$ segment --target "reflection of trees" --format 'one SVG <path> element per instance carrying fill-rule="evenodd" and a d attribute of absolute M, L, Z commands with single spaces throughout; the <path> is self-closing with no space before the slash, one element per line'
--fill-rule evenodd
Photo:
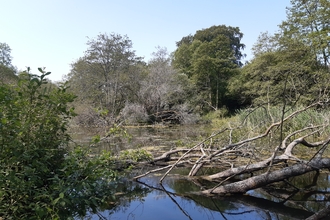
<path fill-rule="evenodd" d="M 115 211 L 120 209 L 122 210 L 128 207 L 132 201 L 137 200 L 142 201 L 145 196 L 151 191 L 149 188 L 143 187 L 140 185 L 130 181 L 128 181 L 123 184 L 120 184 L 118 188 L 117 189 L 118 194 L 117 192 L 115 199 L 115 204 L 113 208 L 111 208 Z"/>
<path fill-rule="evenodd" d="M 224 197 L 215 197 L 211 198 L 192 193 L 198 191 L 203 184 L 194 183 L 191 179 L 181 178 L 178 174 L 164 180 L 163 187 L 158 183 L 158 178 L 152 177 L 148 178 L 148 184 L 141 183 L 150 188 L 157 191 L 161 195 L 166 194 L 179 208 L 188 218 L 193 216 L 189 215 L 190 208 L 185 206 L 186 202 L 192 204 L 196 210 L 200 212 L 211 213 L 214 211 L 220 213 L 224 219 L 229 219 L 234 216 L 242 216 L 251 215 L 260 219 L 303 219 L 308 217 L 325 207 L 329 202 L 330 192 L 327 191 L 328 175 L 321 173 L 315 172 L 306 175 L 292 178 L 284 182 L 278 183 L 249 192 L 250 195 L 244 195 Z M 181 199 L 178 200 L 178 195 Z"/>
<path fill-rule="evenodd" d="M 215 200 L 211 198 L 194 195 L 191 194 L 186 196 L 196 202 L 196 204 L 202 207 L 207 208 L 214 211 L 218 211 L 220 212 L 226 210 L 232 210 L 230 211 L 237 210 L 237 209 L 232 203 L 228 203 L 220 200 Z M 201 189 L 191 181 L 189 181 L 185 179 L 169 179 L 164 183 L 176 191 L 175 192 L 181 195 L 184 195 L 191 192 L 195 192 Z"/>
<path fill-rule="evenodd" d="M 328 204 L 330 200 L 330 192 L 328 189 L 328 181 L 329 175 L 327 174 L 316 172 L 312 172 L 304 175 L 291 178 L 287 181 L 274 184 L 270 186 L 257 190 L 260 194 L 261 197 L 292 207 L 303 207 L 303 209 L 313 212 L 317 212 Z"/>
<path fill-rule="evenodd" d="M 117 184 L 112 186 L 115 188 L 115 192 L 113 197 L 109 197 L 109 199 L 103 203 L 99 207 L 95 207 L 95 211 L 91 211 L 91 214 L 95 214 L 101 219 L 106 219 L 99 213 L 101 212 L 108 211 L 109 215 L 118 211 L 125 211 L 129 207 L 131 202 L 137 200 L 142 202 L 143 198 L 147 196 L 147 194 L 151 192 L 150 188 L 143 187 L 143 186 L 134 182 L 126 180 L 122 180 L 117 182 Z"/>
<path fill-rule="evenodd" d="M 163 195 L 165 193 L 188 219 L 193 219 L 193 216 L 189 216 L 189 211 L 184 208 L 183 202 L 193 203 L 197 206 L 193 209 L 198 209 L 200 213 L 205 212 L 206 216 L 210 211 L 215 211 L 220 213 L 224 219 L 227 219 L 226 215 L 227 216 L 241 215 L 255 211 L 253 210 L 247 210 L 239 211 L 239 204 L 235 204 L 234 202 L 230 202 L 226 199 L 219 199 L 209 198 L 201 196 L 191 194 L 189 193 L 196 190 L 196 185 L 192 184 L 191 182 L 184 179 L 176 178 L 170 178 L 165 180 L 164 184 L 158 184 L 156 179 L 152 178 L 151 184 L 147 184 L 143 182 L 138 181 L 139 183 L 152 189 L 158 191 L 159 195 Z M 174 198 L 178 196 L 182 197 L 181 198 L 181 204 Z M 213 219 L 211 212 L 208 219 Z"/>
<path fill-rule="evenodd" d="M 329 202 L 330 192 L 327 191 L 328 174 L 314 172 L 313 175 L 309 174 L 305 176 L 293 178 L 284 183 L 277 183 L 270 186 L 249 192 L 250 195 L 241 195 L 225 197 L 211 198 L 191 193 L 200 190 L 200 185 L 194 183 L 190 180 L 183 178 L 178 175 L 173 175 L 165 180 L 161 186 L 159 183 L 159 176 L 152 176 L 146 179 L 141 183 L 124 180 L 112 186 L 115 191 L 115 198 L 110 198 L 101 206 L 97 207 L 96 215 L 101 219 L 105 219 L 101 214 L 109 216 L 113 213 L 120 212 L 126 212 L 131 209 L 133 202 L 138 202 L 138 206 L 143 205 L 144 199 L 149 193 L 153 192 L 156 196 L 155 200 L 160 199 L 169 198 L 188 219 L 194 219 L 194 217 L 192 209 L 204 214 L 206 219 L 215 219 L 214 212 L 219 213 L 223 219 L 230 219 L 236 217 L 253 217 L 257 219 L 277 219 L 281 220 L 292 219 L 304 219 L 325 207 Z"/>
<path fill-rule="evenodd" d="M 234 197 L 226 198 L 230 201 L 239 203 L 258 211 L 258 213 L 262 213 L 266 214 L 267 211 L 268 213 L 273 215 L 276 214 L 279 220 L 280 219 L 303 219 L 313 214 L 314 213 L 300 208 L 297 208 L 289 207 L 281 203 L 271 201 L 267 199 L 252 197 L 254 196 L 236 196 L 238 197 Z"/>
<path fill-rule="evenodd" d="M 329 175 L 324 173 L 313 172 L 304 175 L 295 177 L 283 182 L 277 183 L 267 187 L 253 191 L 254 192 L 249 193 L 260 198 L 250 197 L 244 198 L 243 202 L 259 207 L 263 209 L 267 202 L 270 202 L 270 207 L 275 208 L 276 212 L 284 215 L 299 218 L 306 218 L 316 212 L 318 212 L 326 207 L 330 205 L 330 192 L 328 186 Z M 284 214 L 281 210 L 285 210 Z M 254 200 L 253 204 L 250 203 Z M 291 209 L 292 215 L 290 212 Z"/>

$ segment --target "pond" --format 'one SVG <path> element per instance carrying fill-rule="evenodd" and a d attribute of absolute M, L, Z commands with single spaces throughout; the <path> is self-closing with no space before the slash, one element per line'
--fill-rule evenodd
<path fill-rule="evenodd" d="M 130 185 L 130 189 L 139 193 L 131 193 L 123 194 L 118 203 L 112 209 L 99 211 L 97 214 L 88 214 L 85 219 L 132 219 L 136 220 L 157 219 L 161 220 L 176 219 L 208 219 L 212 220 L 219 219 L 254 219 L 304 219 L 308 217 L 325 206 L 329 204 L 329 200 L 330 190 L 328 186 L 329 179 L 329 175 L 324 173 L 317 175 L 313 173 L 292 180 L 302 188 L 308 186 L 309 192 L 297 192 L 287 201 L 280 201 L 277 196 L 270 196 L 266 189 L 261 191 L 250 191 L 246 195 L 229 197 L 209 198 L 191 194 L 200 189 L 190 181 L 177 175 L 173 174 L 168 178 L 166 178 L 162 185 L 158 183 L 160 176 L 150 176 L 146 178 L 142 178 L 140 183 L 128 181 L 126 184 Z M 316 179 L 318 187 L 310 187 Z M 286 194 L 285 189 L 276 193 Z"/>
<path fill-rule="evenodd" d="M 100 146 L 95 147 L 93 150 L 95 153 L 99 153 L 104 150 L 113 152 L 115 155 L 122 150 L 131 149 L 144 148 L 148 150 L 164 151 L 179 146 L 192 146 L 211 134 L 212 130 L 208 126 L 194 125 L 188 126 L 157 126 L 135 127 L 129 127 L 125 128 L 127 132 L 131 137 L 130 139 L 124 138 L 120 135 L 112 137 L 109 141 L 105 142 Z M 101 134 L 107 133 L 105 129 L 77 128 L 73 128 L 71 137 L 72 136 L 76 143 L 84 145 L 89 144 L 93 136 L 97 134 Z"/>
<path fill-rule="evenodd" d="M 201 189 L 199 186 L 180 174 L 187 172 L 181 169 L 176 169 L 173 173 L 164 180 L 162 185 L 158 184 L 162 174 L 148 176 L 141 178 L 138 183 L 130 180 L 136 173 L 129 173 L 124 181 L 121 182 L 122 186 L 117 194 L 118 200 L 111 208 L 100 209 L 98 213 L 90 213 L 83 219 L 132 219 L 136 220 L 157 219 L 161 220 L 170 219 L 274 219 L 304 219 L 308 217 L 326 206 L 330 205 L 330 189 L 329 185 L 330 175 L 327 173 L 318 173 L 314 172 L 306 174 L 303 176 L 291 178 L 288 182 L 283 182 L 275 184 L 272 188 L 268 187 L 256 190 L 252 190 L 243 195 L 230 197 L 208 198 L 197 195 L 193 193 Z M 195 143 L 203 137 L 207 137 L 213 131 L 203 128 L 191 126 L 189 127 L 168 127 L 162 128 L 158 127 L 140 128 L 128 128 L 133 137 L 131 142 L 119 141 L 106 144 L 94 151 L 106 150 L 119 151 L 123 149 L 156 146 L 162 149 L 169 149 L 179 144 L 191 144 Z M 82 134 L 80 142 L 88 142 L 88 135 Z M 136 174 L 145 171 L 138 170 Z M 292 187 L 293 183 L 296 188 Z"/>

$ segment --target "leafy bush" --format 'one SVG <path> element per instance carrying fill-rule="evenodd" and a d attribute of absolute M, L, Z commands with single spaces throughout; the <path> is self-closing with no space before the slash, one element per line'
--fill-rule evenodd
<path fill-rule="evenodd" d="M 64 84 L 55 89 L 48 89 L 45 77 L 51 73 L 39 69 L 41 76 L 31 74 L 28 67 L 28 71 L 21 75 L 17 87 L 11 87 L 4 85 L 0 85 L 0 217 L 4 219 L 47 219 L 72 218 L 75 214 L 83 215 L 89 209 L 94 209 L 107 198 L 112 197 L 112 180 L 116 178 L 116 173 L 111 170 L 112 160 L 109 155 L 104 154 L 99 157 L 92 157 L 88 156 L 89 151 L 79 147 L 69 151 L 70 137 L 67 133 L 67 127 L 70 119 L 75 116 L 74 109 L 69 107 L 69 103 L 76 97 L 66 92 L 66 85 Z"/>

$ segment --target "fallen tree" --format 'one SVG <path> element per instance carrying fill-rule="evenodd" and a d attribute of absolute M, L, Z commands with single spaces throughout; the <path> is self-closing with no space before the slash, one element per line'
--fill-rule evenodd
<path fill-rule="evenodd" d="M 325 156 L 330 139 L 329 130 L 329 116 L 325 117 L 316 124 L 311 122 L 314 120 L 312 115 L 308 116 L 310 109 L 319 109 L 326 103 L 322 102 L 317 102 L 304 108 L 293 111 L 291 113 L 283 114 L 279 121 L 271 123 L 264 131 L 251 137 L 248 132 L 244 138 L 234 142 L 235 137 L 234 132 L 244 128 L 243 124 L 233 128 L 229 127 L 213 134 L 191 148 L 179 149 L 181 148 L 168 151 L 148 162 L 149 164 L 158 165 L 158 167 L 145 173 L 135 177 L 136 180 L 151 173 L 167 170 L 160 179 L 160 184 L 172 170 L 179 166 L 183 166 L 190 167 L 189 178 L 195 182 L 201 182 L 198 180 L 206 180 L 217 184 L 211 188 L 208 188 L 204 185 L 201 186 L 202 190 L 194 193 L 201 195 L 208 196 L 224 196 L 236 194 L 243 194 L 251 190 L 264 187 L 280 181 L 287 181 L 290 177 L 298 176 L 313 171 L 318 171 L 330 168 L 330 159 Z M 292 130 L 292 121 L 301 114 L 305 114 L 305 126 Z M 212 166 L 216 172 L 206 175 L 201 171 Z M 268 146 L 259 146 L 266 143 L 265 140 L 268 140 Z M 227 144 L 222 140 L 226 136 Z M 296 151 L 301 151 L 302 148 L 304 153 L 300 152 L 295 154 Z"/>

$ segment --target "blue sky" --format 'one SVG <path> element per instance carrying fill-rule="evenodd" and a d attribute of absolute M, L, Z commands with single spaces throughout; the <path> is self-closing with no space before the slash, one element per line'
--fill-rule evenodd
<path fill-rule="evenodd" d="M 13 65 L 23 71 L 28 65 L 35 74 L 38 67 L 46 67 L 46 70 L 51 71 L 50 79 L 54 81 L 61 80 L 63 75 L 70 73 L 70 64 L 82 56 L 87 48 L 87 37 L 94 38 L 101 33 L 116 33 L 122 35 L 127 35 L 132 42 L 137 55 L 145 57 L 145 61 L 149 60 L 152 52 L 156 51 L 157 46 L 166 47 L 170 53 L 176 49 L 175 43 L 183 37 L 214 25 L 223 25 L 239 27 L 244 36 L 242 41 L 246 46 L 245 52 L 248 60 L 252 58 L 250 50 L 261 32 L 267 31 L 273 33 L 278 30 L 278 26 L 286 17 L 286 7 L 290 6 L 290 0 L 161 0 L 39 0 L 0 0 L 1 4 L 0 12 L 1 16 L 0 23 L 0 42 L 8 44 L 12 48 Z"/>

